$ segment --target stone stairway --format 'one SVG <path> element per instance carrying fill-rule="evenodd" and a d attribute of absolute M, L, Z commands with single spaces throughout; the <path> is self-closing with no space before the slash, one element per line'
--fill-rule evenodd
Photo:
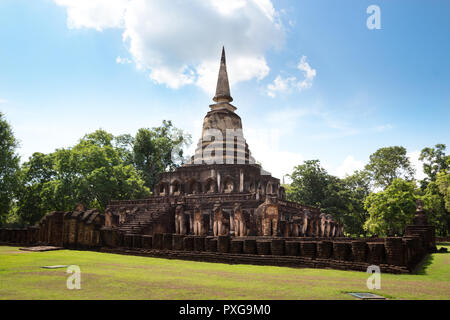
<path fill-rule="evenodd" d="M 159 218 L 165 214 L 169 213 L 170 206 L 167 204 L 155 204 L 154 206 L 137 211 L 132 214 L 128 215 L 124 223 L 121 224 L 118 229 L 124 234 L 138 234 L 142 233 L 145 229 L 149 228 L 153 223 L 157 222 Z"/>

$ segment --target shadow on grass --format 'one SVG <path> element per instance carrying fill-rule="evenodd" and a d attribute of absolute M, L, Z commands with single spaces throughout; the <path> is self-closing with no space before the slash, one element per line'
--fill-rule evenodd
<path fill-rule="evenodd" d="M 427 269 L 433 262 L 434 258 L 432 254 L 428 254 L 420 263 L 416 270 L 415 274 L 422 275 L 426 275 L 427 273 Z"/>
<path fill-rule="evenodd" d="M 439 242 L 435 244 L 437 245 L 435 246 L 450 246 L 450 242 Z"/>

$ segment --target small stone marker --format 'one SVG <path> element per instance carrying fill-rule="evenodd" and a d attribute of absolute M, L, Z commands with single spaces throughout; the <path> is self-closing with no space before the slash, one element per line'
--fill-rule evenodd
<path fill-rule="evenodd" d="M 382 296 L 377 295 L 370 293 L 359 292 L 355 293 L 348 293 L 348 294 L 360 299 L 365 300 L 386 300 L 386 298 Z"/>
<path fill-rule="evenodd" d="M 32 246 L 34 247 L 29 247 L 21 248 L 19 249 L 25 251 L 40 252 L 49 251 L 65 249 L 61 247 L 49 246 Z"/>
<path fill-rule="evenodd" d="M 55 265 L 53 266 L 43 266 L 40 268 L 52 269 L 65 268 L 69 266 L 67 265 Z"/>

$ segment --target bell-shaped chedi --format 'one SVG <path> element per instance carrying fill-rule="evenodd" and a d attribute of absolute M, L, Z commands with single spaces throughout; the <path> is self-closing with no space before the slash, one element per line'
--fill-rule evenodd
<path fill-rule="evenodd" d="M 413 219 L 413 224 L 415 225 L 419 225 L 423 226 L 428 225 L 428 221 L 424 211 L 423 206 L 422 200 L 418 199 L 417 198 L 416 205 L 416 211 L 415 215 Z"/>
<path fill-rule="evenodd" d="M 231 96 L 226 63 L 225 51 L 223 47 L 215 95 L 213 98 L 214 104 L 210 105 L 210 110 L 205 117 L 203 122 L 202 135 L 198 142 L 195 154 L 187 165 L 216 164 L 255 164 L 255 160 L 251 155 L 243 134 L 241 118 L 234 112 L 237 108 L 230 103 L 234 100 Z"/>

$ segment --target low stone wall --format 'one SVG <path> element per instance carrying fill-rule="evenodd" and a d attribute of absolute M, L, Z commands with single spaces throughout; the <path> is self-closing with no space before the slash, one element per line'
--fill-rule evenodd
<path fill-rule="evenodd" d="M 103 251 L 131 254 L 140 254 L 152 256 L 215 262 L 261 264 L 303 267 L 333 268 L 347 270 L 358 270 L 365 271 L 369 265 L 377 265 L 385 272 L 407 272 L 413 269 L 423 258 L 428 253 L 423 242 L 428 235 L 417 234 L 399 237 L 355 239 L 347 238 L 336 238 L 332 239 L 300 237 L 260 237 L 200 236 L 159 233 L 151 235 L 129 234 L 124 235 L 113 229 L 104 228 L 100 231 L 100 239 L 90 247 L 88 242 L 83 242 L 82 248 L 86 249 L 102 247 Z M 47 236 L 48 230 L 43 234 L 42 228 L 32 227 L 25 229 L 0 229 L 0 243 L 23 245 L 43 244 L 43 237 Z M 74 245 L 66 246 L 72 249 Z"/>
<path fill-rule="evenodd" d="M 104 217 L 96 210 L 82 210 L 71 212 L 52 212 L 48 214 L 35 226 L 19 229 L 0 229 L 0 243 L 20 245 L 47 245 L 70 248 L 89 249 L 102 247 L 105 243 L 114 246 L 119 246 L 123 244 L 123 239 L 116 232 L 100 230 L 102 225 L 104 225 Z"/>
<path fill-rule="evenodd" d="M 174 258 L 227 262 L 230 256 L 233 256 L 233 263 L 250 263 L 261 264 L 265 261 L 272 265 L 285 265 L 301 267 L 317 267 L 356 270 L 366 270 L 367 266 L 375 264 L 380 266 L 386 272 L 407 272 L 413 269 L 426 253 L 422 245 L 422 239 L 418 236 L 392 237 L 381 239 L 361 239 L 341 238 L 337 239 L 260 237 L 200 236 L 172 234 L 154 234 L 153 236 L 133 235 L 125 236 L 124 241 L 118 246 L 109 246 L 102 250 L 111 251 L 119 251 L 125 253 L 141 251 L 142 254 L 161 257 L 165 256 Z M 132 241 L 128 238 L 141 239 Z M 209 256 L 205 253 L 215 253 Z M 254 257 L 265 257 L 260 259 Z M 236 260 L 237 256 L 242 257 Z"/>

